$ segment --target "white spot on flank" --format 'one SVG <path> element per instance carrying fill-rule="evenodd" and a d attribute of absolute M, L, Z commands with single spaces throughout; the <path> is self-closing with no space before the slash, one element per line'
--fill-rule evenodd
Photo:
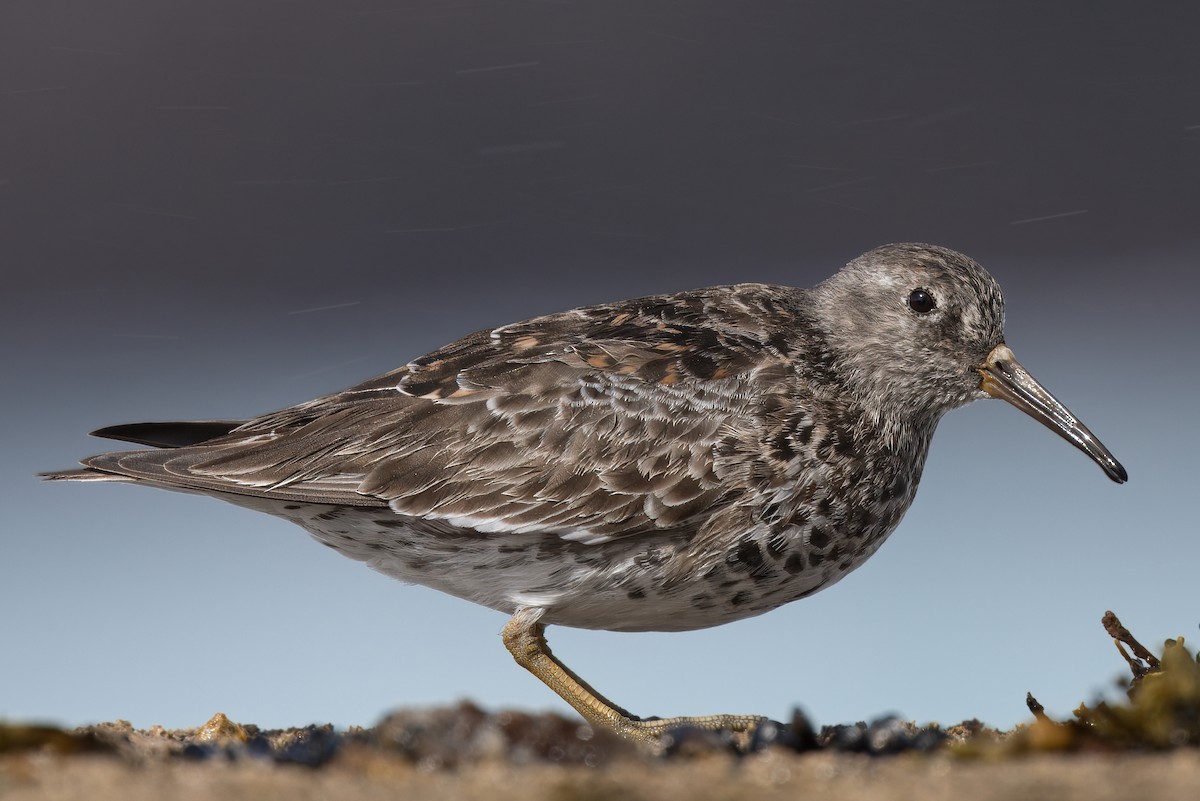
<path fill-rule="evenodd" d="M 509 598 L 512 604 L 521 608 L 542 608 L 552 606 L 562 598 L 562 593 L 535 593 L 517 592 L 509 594 Z"/>
<path fill-rule="evenodd" d="M 611 535 L 599 534 L 584 529 L 582 530 L 575 530 L 559 533 L 560 538 L 568 541 L 579 542 L 586 545 L 595 545 L 610 541 L 612 537 Z"/>

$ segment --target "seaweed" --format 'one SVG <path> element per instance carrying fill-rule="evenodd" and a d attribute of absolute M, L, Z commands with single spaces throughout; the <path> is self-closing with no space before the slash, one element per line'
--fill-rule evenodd
<path fill-rule="evenodd" d="M 1079 704 L 1069 721 L 1055 721 L 1046 714 L 1043 707 L 1032 694 L 1027 694 L 1026 703 L 1035 718 L 1032 724 L 1019 728 L 1004 743 L 1004 748 L 1018 750 L 1108 750 L 1159 751 L 1200 744 L 1200 660 L 1186 646 L 1183 637 L 1165 640 L 1160 658 L 1142 645 L 1110 610 L 1100 620 L 1131 672 L 1124 701 L 1112 702 L 1102 700 Z"/>

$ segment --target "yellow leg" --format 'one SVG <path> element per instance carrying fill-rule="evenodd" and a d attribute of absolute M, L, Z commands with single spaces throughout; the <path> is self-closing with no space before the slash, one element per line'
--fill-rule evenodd
<path fill-rule="evenodd" d="M 687 725 L 709 730 L 751 731 L 766 718 L 760 716 L 742 715 L 716 715 L 645 720 L 636 717 L 599 694 L 553 655 L 544 636 L 545 626 L 537 621 L 542 611 L 538 609 L 522 609 L 509 620 L 502 633 L 504 643 L 518 664 L 532 673 L 567 702 L 590 723 L 608 728 L 629 739 L 648 744 L 656 744 L 661 734 L 670 728 Z"/>

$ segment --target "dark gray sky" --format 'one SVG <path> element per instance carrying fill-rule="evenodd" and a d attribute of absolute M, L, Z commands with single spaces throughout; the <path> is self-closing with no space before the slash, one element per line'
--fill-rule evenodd
<path fill-rule="evenodd" d="M 638 713 L 756 712 L 780 716 L 798 702 L 829 723 L 896 711 L 923 720 L 980 716 L 1000 725 L 1021 719 L 1026 689 L 1061 714 L 1120 671 L 1097 620 L 1112 607 L 1147 641 L 1194 632 L 1200 542 L 1193 517 L 1198 270 L 1200 257 L 1200 13 L 1190 4 L 1066 3 L 532 2 L 5 0 L 0 9 L 0 217 L 5 395 L 0 582 L 0 636 L 10 650 L 0 671 L 0 715 L 78 722 L 123 717 L 140 724 L 196 725 L 218 708 L 258 724 L 368 723 L 390 706 L 472 697 L 488 705 L 552 706 L 556 699 L 513 664 L 495 636 L 503 617 L 420 588 L 405 588 L 314 546 L 298 528 L 204 499 L 120 487 L 41 485 L 29 477 L 104 448 L 86 430 L 138 419 L 245 417 L 330 391 L 388 369 L 471 330 L 585 303 L 747 279 L 810 286 L 862 251 L 887 241 L 924 240 L 959 248 L 988 265 L 1008 292 L 1009 342 L 1027 367 L 1079 414 L 1129 468 L 1131 484 L 1118 488 L 1057 438 L 1001 404 L 980 404 L 948 417 L 939 432 L 917 503 L 891 542 L 867 566 L 830 591 L 753 621 L 682 636 L 552 632 L 557 651 L 592 682 Z"/>

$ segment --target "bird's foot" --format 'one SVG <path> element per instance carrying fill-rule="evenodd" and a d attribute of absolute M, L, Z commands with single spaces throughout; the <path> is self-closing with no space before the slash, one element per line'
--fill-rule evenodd
<path fill-rule="evenodd" d="M 522 609 L 511 619 L 502 632 L 504 643 L 517 662 L 536 676 L 565 700 L 592 725 L 611 730 L 622 736 L 658 751 L 664 747 L 664 736 L 675 730 L 690 728 L 713 732 L 728 731 L 749 735 L 767 718 L 751 715 L 716 715 L 642 719 L 614 704 L 592 688 L 553 655 L 544 636 L 545 626 L 538 622 L 542 609 Z"/>

